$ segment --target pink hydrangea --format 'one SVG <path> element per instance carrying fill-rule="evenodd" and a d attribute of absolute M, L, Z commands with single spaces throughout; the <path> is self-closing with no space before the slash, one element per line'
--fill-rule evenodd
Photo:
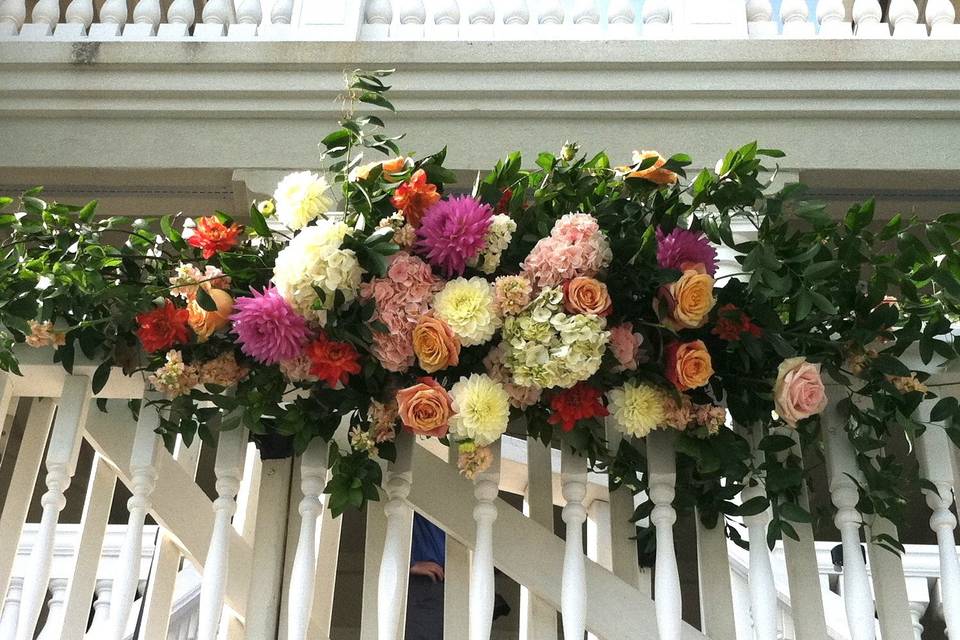
<path fill-rule="evenodd" d="M 637 369 L 641 359 L 640 354 L 640 349 L 642 342 L 642 335 L 634 332 L 632 323 L 626 322 L 610 328 L 609 346 L 618 363 L 614 370 L 618 372 Z"/>
<path fill-rule="evenodd" d="M 374 354 L 386 370 L 401 373 L 407 370 L 414 364 L 415 360 L 411 334 L 406 331 L 402 333 L 386 333 L 374 332 L 372 350 Z"/>
<path fill-rule="evenodd" d="M 592 215 L 581 213 L 572 213 L 564 216 L 556 222 L 549 236 L 540 240 L 525 260 L 522 266 L 524 272 L 538 290 L 543 288 L 558 286 L 574 277 L 583 276 L 593 277 L 610 263 L 612 254 L 608 241 L 600 230 L 597 221 Z"/>

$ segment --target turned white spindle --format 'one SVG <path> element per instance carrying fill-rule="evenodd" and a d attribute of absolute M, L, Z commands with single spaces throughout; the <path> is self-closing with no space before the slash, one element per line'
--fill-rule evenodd
<path fill-rule="evenodd" d="M 829 402 L 821 418 L 831 498 L 836 510 L 834 522 L 841 535 L 843 554 L 843 595 L 851 640 L 875 640 L 874 605 L 860 538 L 862 518 L 856 507 L 859 500 L 859 493 L 854 478 L 862 482 L 862 476 L 858 468 L 852 446 L 845 428 L 848 418 L 847 413 L 840 410 L 839 403 L 848 397 L 848 392 L 838 385 L 827 384 Z"/>
<path fill-rule="evenodd" d="M 816 15 L 817 20 L 820 25 L 821 33 L 825 33 L 825 26 L 827 31 L 831 31 L 837 24 L 844 22 L 846 11 L 843 0 L 820 0 L 817 2 Z"/>
<path fill-rule="evenodd" d="M 238 24 L 246 24 L 257 25 L 261 22 L 262 16 L 262 10 L 260 0 L 239 0 L 236 4 L 236 12 Z"/>
<path fill-rule="evenodd" d="M 773 19 L 774 11 L 770 0 L 747 0 L 745 7 L 748 32 L 751 37 L 769 37 L 778 36 L 780 31 L 779 26 Z M 739 272 L 738 264 L 734 263 L 730 273 Z M 723 261 L 723 255 L 720 260 Z"/>
<path fill-rule="evenodd" d="M 908 606 L 913 630 L 913 636 L 914 640 L 922 640 L 924 627 L 921 622 L 930 604 L 930 589 L 926 577 L 912 577 L 907 579 Z"/>
<path fill-rule="evenodd" d="M 202 576 L 197 640 L 215 640 L 223 608 L 228 570 L 228 556 L 229 542 L 232 531 L 231 520 L 237 508 L 236 499 L 243 476 L 243 465 L 246 453 L 247 433 L 244 428 L 236 428 L 229 431 L 223 431 L 219 435 L 214 468 L 218 498 L 213 502 L 214 524 Z"/>
<path fill-rule="evenodd" d="M 94 9 L 92 0 L 72 0 L 66 9 L 65 14 L 66 23 L 82 24 L 85 31 L 89 30 L 94 18 Z"/>
<path fill-rule="evenodd" d="M 271 24 L 290 24 L 291 22 L 293 9 L 293 0 L 275 0 L 271 12 Z"/>
<path fill-rule="evenodd" d="M 93 618 L 85 636 L 85 640 L 100 640 L 109 634 L 109 617 L 111 602 L 112 580 L 102 579 L 97 581 L 95 586 L 96 598 L 93 604 Z"/>
<path fill-rule="evenodd" d="M 751 614 L 755 640 L 778 640 L 777 595 L 772 569 L 769 551 L 766 542 L 766 531 L 770 518 L 768 509 L 761 513 L 743 518 L 749 532 L 749 559 L 748 580 Z M 766 495 L 760 485 L 744 488 L 742 496 L 744 502 L 755 497 Z"/>
<path fill-rule="evenodd" d="M 400 25 L 423 25 L 426 21 L 426 9 L 423 0 L 398 0 L 398 13 Z"/>
<path fill-rule="evenodd" d="M 439 25 L 456 25 L 460 24 L 461 14 L 458 0 L 438 0 L 434 8 L 434 24 Z"/>
<path fill-rule="evenodd" d="M 783 25 L 783 31 L 784 35 L 790 35 L 799 34 L 805 31 L 811 26 L 808 21 L 809 19 L 809 8 L 806 0 L 783 0 L 780 10 L 781 21 Z"/>
<path fill-rule="evenodd" d="M 938 26 L 947 25 L 953 25 L 956 18 L 956 11 L 954 6 L 950 0 L 928 0 L 925 9 L 925 21 L 931 30 L 931 35 L 936 30 Z"/>
<path fill-rule="evenodd" d="M 410 492 L 412 479 L 412 449 L 414 444 L 412 435 L 405 432 L 397 435 L 396 448 L 396 461 L 389 466 L 383 490 L 386 498 L 383 509 L 386 519 L 386 530 L 377 588 L 377 604 L 378 612 L 377 623 L 379 640 L 395 640 L 398 636 L 406 586 L 408 579 L 409 549 L 411 534 L 412 510 L 406 499 Z"/>
<path fill-rule="evenodd" d="M 154 31 L 160 24 L 162 17 L 162 13 L 159 0 L 139 0 L 134 8 L 133 17 L 135 24 L 147 24 L 152 25 Z"/>
<path fill-rule="evenodd" d="M 611 25 L 632 25 L 635 21 L 635 13 L 632 0 L 611 0 L 608 6 L 608 23 Z"/>
<path fill-rule="evenodd" d="M 12 579 L 3 602 L 2 610 L 0 610 L 0 640 L 14 640 L 16 631 L 16 627 L 19 614 L 23 585 L 23 578 L 18 577 Z"/>
<path fill-rule="evenodd" d="M 585 562 L 583 550 L 582 527 L 586 517 L 586 510 L 583 503 L 586 494 L 587 466 L 586 460 L 564 448 L 561 460 L 561 489 L 565 503 L 562 513 L 566 534 L 562 579 L 561 598 L 563 634 L 565 638 L 580 638 L 584 636 L 587 605 Z"/>
<path fill-rule="evenodd" d="M 526 0 L 514 0 L 505 7 L 502 13 L 502 20 L 504 25 L 525 25 L 529 23 L 530 15 L 528 5 Z"/>
<path fill-rule="evenodd" d="M 202 12 L 202 22 L 206 24 L 230 25 L 233 21 L 233 8 L 230 0 L 207 0 Z"/>
<path fill-rule="evenodd" d="M 467 12 L 467 22 L 471 25 L 490 25 L 494 24 L 495 14 L 495 9 L 491 0 L 475 0 L 469 4 Z"/>
<path fill-rule="evenodd" d="M 26 19 L 26 4 L 25 0 L 0 0 L 0 35 L 11 35 L 18 34 Z"/>
<path fill-rule="evenodd" d="M 497 508 L 495 503 L 499 490 L 499 441 L 490 447 L 495 461 L 488 470 L 477 475 L 474 481 L 474 495 L 476 500 L 473 515 L 476 524 L 475 543 L 472 561 L 469 597 L 469 640 L 489 640 L 491 632 L 495 595 L 493 549 L 493 527 L 497 517 Z"/>
<path fill-rule="evenodd" d="M 537 22 L 542 25 L 560 25 L 564 22 L 565 14 L 564 6 L 560 0 L 542 0 L 538 5 Z"/>
<path fill-rule="evenodd" d="M 392 23 L 393 17 L 393 9 L 390 0 L 368 0 L 365 7 L 364 18 L 365 24 L 380 25 L 388 25 Z"/>
<path fill-rule="evenodd" d="M 151 497 L 157 481 L 155 458 L 158 449 L 161 445 L 159 437 L 155 432 L 161 422 L 157 407 L 149 403 L 159 400 L 160 396 L 154 393 L 146 393 L 142 399 L 130 461 L 130 489 L 132 496 L 127 500 L 128 520 L 113 582 L 110 615 L 110 631 L 108 637 L 112 640 L 122 640 L 136 595 L 139 578 L 139 569 L 142 553 L 143 526 L 147 515 L 152 505 Z"/>
<path fill-rule="evenodd" d="M 127 4 L 126 0 L 106 0 L 99 10 L 100 22 L 107 24 L 123 25 L 127 22 L 128 12 Z"/>
<path fill-rule="evenodd" d="M 188 29 L 193 24 L 196 18 L 196 14 L 194 4 L 192 0 L 173 0 L 169 7 L 167 14 L 167 22 L 171 24 L 186 25 Z"/>
<path fill-rule="evenodd" d="M 89 377 L 70 375 L 65 378 L 57 413 L 46 454 L 46 492 L 41 499 L 42 509 L 41 521 L 30 557 L 30 566 L 34 573 L 26 578 L 15 640 L 32 640 L 47 591 L 54 549 L 54 541 L 59 515 L 66 503 L 64 493 L 69 486 L 75 471 L 81 443 L 81 436 L 87 417 L 91 393 Z"/>
<path fill-rule="evenodd" d="M 599 24 L 600 16 L 595 0 L 575 0 L 572 10 L 572 20 L 575 25 L 587 24 L 594 25 Z"/>
<path fill-rule="evenodd" d="M 63 610 L 67 592 L 68 582 L 66 578 L 54 578 L 50 580 L 50 597 L 47 607 L 47 617 L 43 628 L 37 638 L 37 640 L 59 640 L 63 621 Z"/>
<path fill-rule="evenodd" d="M 299 511 L 301 518 L 300 532 L 290 576 L 287 637 L 291 640 L 306 640 L 308 632 L 316 584 L 317 562 L 316 550 L 317 540 L 317 520 L 323 510 L 323 504 L 320 499 L 326 481 L 328 444 L 320 438 L 315 438 L 310 444 L 300 460 L 301 472 L 301 489 L 303 496 L 299 504 Z"/>
<path fill-rule="evenodd" d="M 880 4 L 878 0 L 855 0 L 852 9 L 852 15 L 855 26 L 855 32 L 859 35 L 864 35 L 870 31 L 876 31 L 877 27 L 881 25 L 882 11 Z"/>
<path fill-rule="evenodd" d="M 672 505 L 675 495 L 676 469 L 673 441 L 676 434 L 672 431 L 657 431 L 651 433 L 647 438 L 647 454 L 650 498 L 654 505 L 649 519 L 655 527 L 657 547 L 655 566 L 655 604 L 658 630 L 661 638 L 674 639 L 681 637 L 682 604 L 676 555 L 674 545 L 673 526 L 677 518 L 676 512 Z"/>
<path fill-rule="evenodd" d="M 670 4 L 665 0 L 646 0 L 643 5 L 641 11 L 642 22 L 646 25 L 669 24 L 671 20 L 671 15 Z"/>
<path fill-rule="evenodd" d="M 58 0 L 38 0 L 31 13 L 31 21 L 35 24 L 46 24 L 53 28 L 59 22 L 60 14 L 60 9 Z"/>
<path fill-rule="evenodd" d="M 924 489 L 927 504 L 932 512 L 929 525 L 937 537 L 940 567 L 940 589 L 942 596 L 942 613 L 950 637 L 960 637 L 960 561 L 957 556 L 955 534 L 957 520 L 951 510 L 956 490 L 952 457 L 952 445 L 941 424 L 932 424 L 917 440 L 917 451 L 922 475 L 936 487 L 936 492 Z M 924 401 L 919 410 L 919 419 L 926 420 L 935 401 Z M 956 390 L 951 387 L 944 387 L 940 390 L 949 389 Z"/>
<path fill-rule="evenodd" d="M 891 0 L 888 10 L 888 22 L 896 28 L 900 24 L 917 24 L 919 17 L 919 11 L 914 0 Z"/>
<path fill-rule="evenodd" d="M 770 0 L 747 0 L 746 7 L 747 22 L 764 22 L 773 20 L 773 8 Z"/>

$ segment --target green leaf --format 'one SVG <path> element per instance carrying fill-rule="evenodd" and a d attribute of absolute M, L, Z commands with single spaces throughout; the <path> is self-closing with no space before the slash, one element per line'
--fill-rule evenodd
<path fill-rule="evenodd" d="M 785 435 L 774 434 L 768 435 L 761 439 L 758 444 L 758 448 L 769 453 L 774 453 L 790 449 L 795 443 L 794 439 Z"/>
<path fill-rule="evenodd" d="M 871 361 L 874 368 L 884 374 L 895 376 L 910 376 L 911 370 L 905 364 L 895 357 L 886 353 L 882 353 Z"/>
<path fill-rule="evenodd" d="M 820 293 L 811 290 L 808 293 L 812 299 L 815 306 L 825 313 L 830 315 L 834 315 L 838 313 L 838 309 L 833 303 Z"/>
<path fill-rule="evenodd" d="M 265 219 L 255 205 L 251 207 L 250 215 L 251 221 L 251 226 L 257 236 L 266 238 L 272 235 Z"/>
<path fill-rule="evenodd" d="M 360 94 L 359 101 L 361 102 L 381 107 L 389 110 L 395 112 L 395 108 L 391 102 L 378 93 L 368 91 Z"/>
<path fill-rule="evenodd" d="M 92 392 L 95 394 L 99 393 L 104 387 L 108 380 L 112 371 L 113 363 L 112 359 L 107 359 L 96 368 L 92 377 Z"/>
<path fill-rule="evenodd" d="M 825 279 L 839 269 L 840 263 L 836 260 L 830 260 L 826 261 L 813 263 L 804 269 L 803 274 L 804 278 L 811 280 Z"/>
<path fill-rule="evenodd" d="M 769 506 L 769 499 L 765 496 L 756 496 L 741 504 L 738 510 L 739 515 L 746 516 L 756 515 L 766 510 Z"/>
<path fill-rule="evenodd" d="M 779 510 L 782 517 L 786 519 L 794 522 L 809 523 L 813 523 L 813 518 L 810 512 L 795 503 L 789 502 L 785 502 L 779 505 Z"/>
<path fill-rule="evenodd" d="M 930 422 L 942 422 L 957 412 L 960 405 L 956 397 L 943 397 L 935 404 L 930 413 Z"/>
<path fill-rule="evenodd" d="M 217 310 L 217 304 L 206 290 L 202 287 L 197 287 L 196 300 L 201 308 L 206 311 L 212 312 Z"/>
<path fill-rule="evenodd" d="M 875 209 L 875 200 L 871 199 L 864 203 L 852 206 L 845 218 L 845 226 L 852 231 L 857 232 L 865 228 L 872 222 Z"/>

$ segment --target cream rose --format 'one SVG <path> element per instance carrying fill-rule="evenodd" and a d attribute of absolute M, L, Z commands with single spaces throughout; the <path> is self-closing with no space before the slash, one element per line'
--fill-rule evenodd
<path fill-rule="evenodd" d="M 580 276 L 565 283 L 564 288 L 564 308 L 571 313 L 579 313 L 606 316 L 611 313 L 611 300 L 606 285 L 593 278 Z"/>
<path fill-rule="evenodd" d="M 778 374 L 774 387 L 775 411 L 790 427 L 795 427 L 799 421 L 822 412 L 827 403 L 825 389 L 820 372 L 820 365 L 807 362 L 804 357 L 794 357 L 783 361 L 778 368 Z"/>

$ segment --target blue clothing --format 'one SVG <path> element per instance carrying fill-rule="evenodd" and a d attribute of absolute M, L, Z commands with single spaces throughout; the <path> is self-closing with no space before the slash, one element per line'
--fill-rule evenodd
<path fill-rule="evenodd" d="M 445 532 L 418 513 L 414 513 L 414 517 L 412 533 L 411 560 L 411 565 L 423 561 L 433 562 L 444 567 L 445 553 Z"/>

